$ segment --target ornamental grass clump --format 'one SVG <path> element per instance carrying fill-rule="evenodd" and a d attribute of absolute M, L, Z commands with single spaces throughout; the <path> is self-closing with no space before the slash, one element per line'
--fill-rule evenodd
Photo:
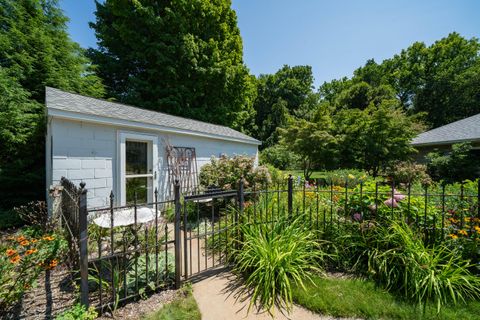
<path fill-rule="evenodd" d="M 252 290 L 252 295 L 249 310 L 257 301 L 261 307 L 267 309 L 272 315 L 275 305 L 290 312 L 292 305 L 292 285 L 304 287 L 303 280 L 311 281 L 310 272 L 322 272 L 321 263 L 326 255 L 323 250 L 322 242 L 318 241 L 313 233 L 306 226 L 302 217 L 298 217 L 294 220 L 282 219 L 273 223 L 241 225 L 240 230 L 244 240 L 236 244 L 234 271 L 245 276 L 245 290 Z"/>
<path fill-rule="evenodd" d="M 443 244 L 430 248 L 425 246 L 422 239 L 407 225 L 402 222 L 394 222 L 390 226 L 378 228 L 376 236 L 376 245 L 369 250 L 369 272 L 376 281 L 385 285 L 387 289 L 401 293 L 406 298 L 412 300 L 421 305 L 425 306 L 427 302 L 434 302 L 437 307 L 439 313 L 442 307 L 448 303 L 463 302 L 480 298 L 480 278 L 470 272 L 473 266 L 469 260 L 463 259 L 461 255 L 449 249 Z"/>

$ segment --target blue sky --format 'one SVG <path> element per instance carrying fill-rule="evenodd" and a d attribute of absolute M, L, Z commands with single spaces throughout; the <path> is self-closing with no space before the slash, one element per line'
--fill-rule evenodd
<path fill-rule="evenodd" d="M 253 74 L 274 73 L 285 64 L 292 65 L 312 65 L 317 86 L 325 81 L 351 75 L 354 70 L 370 58 L 380 61 L 392 56 L 416 41 L 420 41 L 430 44 L 454 31 L 468 38 L 475 37 L 480 38 L 480 1 L 473 0 L 331 0 L 233 0 L 232 6 L 238 16 L 238 23 L 243 40 L 245 62 Z M 69 29 L 72 39 L 84 47 L 94 47 L 96 41 L 93 31 L 88 26 L 88 22 L 94 20 L 95 5 L 93 0 L 61 0 L 60 3 L 66 14 L 70 18 Z"/>

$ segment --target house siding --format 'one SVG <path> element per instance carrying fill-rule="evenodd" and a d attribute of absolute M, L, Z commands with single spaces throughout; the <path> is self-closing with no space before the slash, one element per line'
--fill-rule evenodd
<path fill-rule="evenodd" d="M 51 150 L 51 168 L 47 168 L 47 184 L 57 184 L 62 176 L 67 178 L 78 185 L 82 181 L 86 183 L 88 191 L 87 204 L 89 208 L 106 207 L 109 203 L 109 195 L 112 190 L 115 196 L 120 194 L 119 176 L 118 143 L 118 132 L 141 133 L 154 134 L 158 136 L 158 163 L 153 166 L 158 171 L 158 187 L 161 201 L 167 197 L 167 184 L 168 170 L 165 149 L 167 144 L 174 146 L 195 148 L 196 152 L 198 169 L 209 161 L 212 156 L 218 157 L 223 154 L 230 156 L 236 155 L 244 155 L 253 156 L 258 163 L 258 150 L 256 145 L 245 143 L 178 134 L 167 134 L 162 132 L 149 130 L 139 130 L 126 127 L 114 126 L 62 119 L 51 117 L 49 123 L 49 127 L 47 139 L 52 139 Z"/>
<path fill-rule="evenodd" d="M 108 196 L 113 187 L 114 173 L 116 169 L 115 158 L 116 160 L 116 132 L 114 127 L 102 126 L 81 122 L 56 119 L 52 119 L 51 124 L 51 134 L 53 139 L 52 150 L 52 184 L 56 184 L 60 181 L 61 177 L 66 177 L 77 185 L 81 182 L 85 182 L 89 191 L 87 201 L 89 207 L 100 207 L 108 205 L 109 201 Z"/>

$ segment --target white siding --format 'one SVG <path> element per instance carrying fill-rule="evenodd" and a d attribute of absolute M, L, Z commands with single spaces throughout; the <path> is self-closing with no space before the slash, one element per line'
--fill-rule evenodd
<path fill-rule="evenodd" d="M 158 172 L 158 187 L 161 200 L 166 196 L 166 180 L 168 172 L 165 150 L 167 143 L 173 146 L 186 147 L 192 147 L 196 149 L 198 169 L 203 165 L 209 162 L 212 156 L 218 157 L 223 154 L 230 156 L 237 155 L 245 155 L 254 156 L 258 162 L 257 146 L 252 144 L 177 134 L 166 134 L 161 132 L 134 130 L 127 128 L 53 118 L 50 123 L 50 132 L 52 139 L 52 169 L 47 168 L 47 183 L 57 184 L 62 176 L 66 177 L 78 185 L 81 181 L 85 181 L 88 192 L 88 208 L 108 206 L 109 201 L 109 195 L 112 190 L 115 196 L 120 194 L 120 187 L 119 183 L 120 173 L 116 171 L 119 166 L 118 151 L 118 133 L 123 131 L 137 133 L 157 134 L 159 139 L 158 162 L 154 167 Z"/>
<path fill-rule="evenodd" d="M 58 183 L 62 175 L 78 185 L 81 181 L 85 182 L 88 190 L 88 197 L 87 202 L 89 207 L 100 207 L 108 205 L 112 182 L 115 175 L 114 171 L 116 158 L 116 131 L 114 127 L 102 126 L 79 122 L 65 120 L 53 119 L 51 123 L 51 133 L 53 138 L 52 155 L 52 178 L 53 184 Z"/>

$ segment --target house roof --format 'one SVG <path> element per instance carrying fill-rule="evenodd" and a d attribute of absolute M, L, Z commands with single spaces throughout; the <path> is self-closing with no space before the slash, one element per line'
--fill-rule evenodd
<path fill-rule="evenodd" d="M 480 114 L 472 116 L 434 129 L 420 134 L 412 140 L 412 146 L 427 146 L 434 145 L 451 144 L 461 142 L 480 140 Z"/>
<path fill-rule="evenodd" d="M 127 125 L 132 124 L 139 126 L 143 125 L 147 128 L 176 133 L 187 134 L 246 143 L 260 145 L 260 141 L 240 132 L 227 127 L 208 123 L 144 109 L 123 104 L 67 92 L 46 86 L 46 101 L 47 111 L 49 115 L 66 118 L 72 118 L 87 121 L 110 123 L 118 123 Z"/>

